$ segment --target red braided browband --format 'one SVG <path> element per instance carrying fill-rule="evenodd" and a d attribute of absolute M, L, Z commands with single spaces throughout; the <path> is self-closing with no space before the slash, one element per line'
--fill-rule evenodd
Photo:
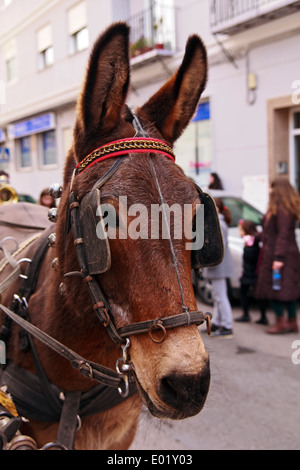
<path fill-rule="evenodd" d="M 121 139 L 102 146 L 92 152 L 86 157 L 76 166 L 77 174 L 81 173 L 91 166 L 98 162 L 114 157 L 127 154 L 131 152 L 134 153 L 160 153 L 175 161 L 175 156 L 171 147 L 159 139 L 132 137 L 134 138 Z"/>

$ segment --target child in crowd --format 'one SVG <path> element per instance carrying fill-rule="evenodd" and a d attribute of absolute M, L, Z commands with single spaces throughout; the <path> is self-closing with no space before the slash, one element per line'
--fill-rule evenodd
<path fill-rule="evenodd" d="M 243 311 L 243 315 L 235 320 L 241 322 L 250 322 L 249 307 L 249 298 L 248 300 L 249 289 L 254 287 L 256 283 L 258 263 L 260 251 L 259 240 L 256 224 L 250 220 L 240 220 L 238 227 L 239 227 L 240 234 L 244 241 L 243 260 L 243 269 L 241 279 L 240 292 L 241 304 Z M 261 318 L 256 323 L 267 324 L 266 313 L 266 301 L 260 301 Z"/>
<path fill-rule="evenodd" d="M 45 188 L 45 189 L 41 191 L 39 200 L 39 204 L 50 208 L 55 208 L 56 206 L 56 200 L 50 195 L 49 188 Z"/>

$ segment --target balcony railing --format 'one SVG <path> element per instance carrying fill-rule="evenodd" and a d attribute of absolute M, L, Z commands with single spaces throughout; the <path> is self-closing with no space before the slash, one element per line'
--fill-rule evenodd
<path fill-rule="evenodd" d="M 164 51 L 175 51 L 176 45 L 176 30 L 175 21 L 176 23 L 175 9 L 168 6 L 159 5 L 143 11 L 131 17 L 127 21 L 131 27 L 130 46 L 130 50 L 131 58 L 133 58 L 153 50 Z"/>
<path fill-rule="evenodd" d="M 254 27 L 267 22 L 295 12 L 300 10 L 300 0 L 210 0 L 210 20 L 211 30 L 213 34 L 235 34 L 248 28 Z"/>

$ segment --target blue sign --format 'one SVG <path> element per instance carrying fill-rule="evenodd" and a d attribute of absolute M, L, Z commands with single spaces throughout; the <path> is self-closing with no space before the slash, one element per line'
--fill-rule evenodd
<path fill-rule="evenodd" d="M 9 149 L 4 147 L 0 147 L 0 163 L 6 163 L 10 161 L 10 153 Z"/>
<path fill-rule="evenodd" d="M 210 119 L 210 104 L 209 102 L 199 103 L 196 113 L 196 114 L 192 121 L 193 122 L 199 121 L 206 120 Z"/>
<path fill-rule="evenodd" d="M 18 138 L 35 133 L 42 132 L 46 131 L 55 127 L 54 122 L 54 117 L 53 113 L 49 113 L 43 115 L 32 118 L 28 120 L 17 123 L 12 126 L 11 131 L 14 138 Z"/>

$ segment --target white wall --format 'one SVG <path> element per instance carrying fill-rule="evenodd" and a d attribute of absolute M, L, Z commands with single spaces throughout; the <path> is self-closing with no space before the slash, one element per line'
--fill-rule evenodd
<path fill-rule="evenodd" d="M 177 11 L 177 56 L 166 60 L 167 68 L 160 67 L 156 74 L 154 65 L 132 72 L 132 82 L 139 81 L 142 73 L 142 85 L 129 95 L 128 103 L 134 106 L 142 105 L 168 78 L 167 67 L 173 72 L 180 65 L 188 35 L 196 33 L 202 37 L 208 47 L 210 65 L 207 87 L 203 94 L 211 102 L 211 113 L 213 156 L 213 170 L 218 172 L 224 181 L 225 187 L 242 195 L 244 177 L 268 174 L 267 99 L 293 94 L 292 83 L 300 78 L 300 40 L 299 27 L 300 13 L 265 25 L 223 40 L 225 45 L 234 54 L 238 54 L 236 70 L 226 59 L 209 30 L 209 0 L 173 0 Z M 75 102 L 83 80 L 90 49 L 70 57 L 68 50 L 67 25 L 67 10 L 76 0 L 62 0 L 40 1 L 37 8 L 36 0 L 15 0 L 0 16 L 0 61 L 2 43 L 17 34 L 20 79 L 15 83 L 8 86 L 6 91 L 7 103 L 1 106 L 0 123 L 25 118 L 32 114 L 48 111 L 57 105 Z M 98 34 L 114 20 L 112 3 L 95 0 L 86 0 L 91 47 Z M 37 56 L 36 31 L 50 21 L 53 26 L 55 65 L 46 70 L 37 73 Z M 13 174 L 13 183 L 36 197 L 39 189 L 61 176 L 61 167 L 58 172 L 52 171 L 39 172 L 38 177 L 33 174 Z M 58 141 L 59 165 L 63 165 L 64 155 L 61 144 L 62 128 L 73 124 L 74 112 L 63 112 L 64 118 L 58 111 Z M 258 86 L 256 100 L 252 106 L 247 103 L 247 58 L 249 63 L 249 70 L 256 73 Z M 144 0 L 131 0 L 130 5 L 130 14 L 141 11 L 145 5 Z M 17 14 L 17 6 L 23 12 L 25 20 Z M 43 14 L 47 5 L 47 16 Z M 286 36 L 280 39 L 279 34 Z"/>
<path fill-rule="evenodd" d="M 292 94 L 292 82 L 300 77 L 300 34 L 292 37 L 277 40 L 271 43 L 254 47 L 249 52 L 250 71 L 257 75 L 257 81 L 256 102 L 250 106 L 247 102 L 247 89 L 246 56 L 237 61 L 238 69 L 229 64 L 211 66 L 208 92 L 211 98 L 214 156 L 214 167 L 223 179 L 226 187 L 236 193 L 242 194 L 242 180 L 244 176 L 268 174 L 268 143 L 267 102 L 270 98 L 285 96 Z"/>

